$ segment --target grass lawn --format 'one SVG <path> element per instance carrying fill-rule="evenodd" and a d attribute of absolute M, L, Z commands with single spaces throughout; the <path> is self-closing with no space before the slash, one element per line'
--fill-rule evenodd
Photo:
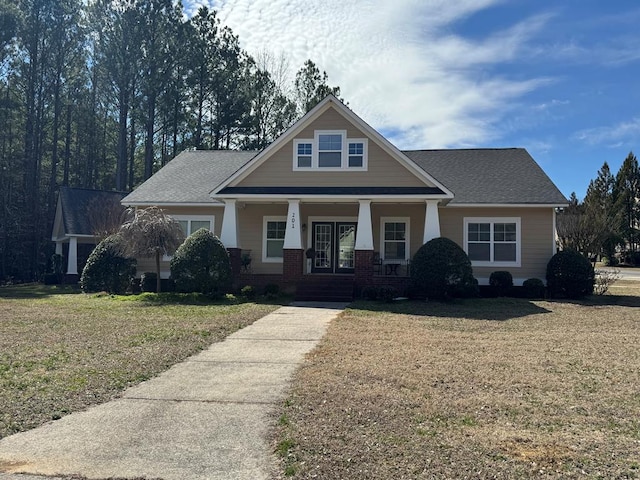
<path fill-rule="evenodd" d="M 33 285 L 28 286 L 0 287 L 0 438 L 35 427 L 63 415 L 116 397 L 127 387 L 156 375 L 178 362 L 274 310 L 278 305 L 206 303 L 195 297 L 181 297 L 181 303 L 153 294 L 123 297 L 85 295 L 74 290 Z"/>
<path fill-rule="evenodd" d="M 640 282 L 617 282 L 609 295 L 583 302 L 531 301 L 520 299 L 482 299 L 444 303 L 354 304 L 330 325 L 327 335 L 298 372 L 289 396 L 278 414 L 278 426 L 273 435 L 274 448 L 282 457 L 282 476 L 297 478 L 342 479 L 517 478 L 640 478 Z"/>

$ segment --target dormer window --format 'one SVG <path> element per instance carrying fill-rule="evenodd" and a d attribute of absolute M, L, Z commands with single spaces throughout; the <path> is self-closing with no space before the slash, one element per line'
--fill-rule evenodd
<path fill-rule="evenodd" d="M 319 170 L 326 171 L 367 170 L 367 139 L 348 139 L 345 130 L 335 131 L 315 131 L 314 139 L 294 139 L 294 155 L 293 170 Z"/>

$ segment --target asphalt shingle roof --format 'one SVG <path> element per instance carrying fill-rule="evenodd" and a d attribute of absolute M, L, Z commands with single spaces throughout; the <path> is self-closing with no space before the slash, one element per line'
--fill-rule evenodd
<path fill-rule="evenodd" d="M 450 204 L 566 204 L 567 200 L 524 148 L 503 148 L 501 149 L 459 149 L 403 151 L 404 154 L 429 174 L 454 193 L 455 197 Z"/>
<path fill-rule="evenodd" d="M 118 202 L 127 194 L 120 192 L 64 187 L 60 187 L 59 192 L 59 198 L 61 203 L 64 229 L 66 235 L 91 235 L 93 234 L 90 222 L 89 210 L 93 204 L 106 204 L 114 197 Z"/>
<path fill-rule="evenodd" d="M 168 163 L 151 177 L 123 199 L 124 205 L 137 203 L 150 204 L 181 203 L 217 203 L 208 195 L 211 191 L 257 154 L 255 151 L 185 151 L 181 153 Z"/>
<path fill-rule="evenodd" d="M 455 197 L 450 204 L 566 204 L 567 200 L 524 148 L 505 148 L 501 149 L 459 149 L 402 151 L 406 156 L 426 172 L 454 193 Z M 225 180 L 258 154 L 254 151 L 185 151 L 172 160 L 155 174 L 122 200 L 124 204 L 217 203 L 208 195 Z M 351 194 L 358 194 L 355 184 Z M 260 191 L 244 193 L 269 193 Z M 382 185 L 377 188 L 388 188 Z"/>

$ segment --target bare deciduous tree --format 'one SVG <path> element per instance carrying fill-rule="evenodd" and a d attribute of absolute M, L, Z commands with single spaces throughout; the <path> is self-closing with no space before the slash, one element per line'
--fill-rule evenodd
<path fill-rule="evenodd" d="M 184 240 L 185 236 L 178 222 L 158 207 L 154 206 L 146 208 L 134 210 L 130 220 L 124 223 L 120 229 L 127 254 L 132 256 L 149 257 L 155 258 L 156 274 L 156 292 L 161 292 L 160 269 L 160 259 L 162 255 L 172 255 Z"/>

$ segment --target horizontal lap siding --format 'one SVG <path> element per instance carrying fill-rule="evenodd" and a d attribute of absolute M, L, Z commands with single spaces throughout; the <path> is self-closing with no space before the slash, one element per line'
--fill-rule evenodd
<path fill-rule="evenodd" d="M 240 247 L 244 250 L 251 250 L 251 271 L 255 274 L 281 274 L 283 269 L 283 263 L 262 263 L 263 235 L 263 216 L 279 216 L 286 217 L 288 206 L 285 204 L 269 204 L 265 205 L 251 204 L 246 204 L 246 206 L 238 210 L 237 218 L 238 224 L 238 239 Z"/>
<path fill-rule="evenodd" d="M 534 277 L 544 279 L 546 275 L 546 266 L 553 253 L 552 250 L 554 241 L 553 224 L 553 210 L 549 208 L 458 208 L 451 207 L 440 209 L 441 235 L 451 239 L 464 248 L 464 241 L 463 230 L 465 217 L 520 217 L 522 233 L 521 267 L 517 268 L 509 267 L 474 267 L 474 275 L 478 278 L 488 278 L 493 271 L 500 270 L 510 271 L 514 279 L 522 280 Z"/>
<path fill-rule="evenodd" d="M 418 187 L 425 186 L 425 183 L 392 158 L 370 139 L 368 145 L 368 171 L 341 171 L 337 172 L 307 171 L 293 171 L 293 141 L 288 142 L 276 152 L 246 178 L 233 186 L 335 186 L 339 187 L 360 186 L 383 186 Z M 314 139 L 314 130 L 346 130 L 348 138 L 365 138 L 365 134 L 331 108 L 317 119 L 312 125 L 295 137 L 299 139 Z"/>

